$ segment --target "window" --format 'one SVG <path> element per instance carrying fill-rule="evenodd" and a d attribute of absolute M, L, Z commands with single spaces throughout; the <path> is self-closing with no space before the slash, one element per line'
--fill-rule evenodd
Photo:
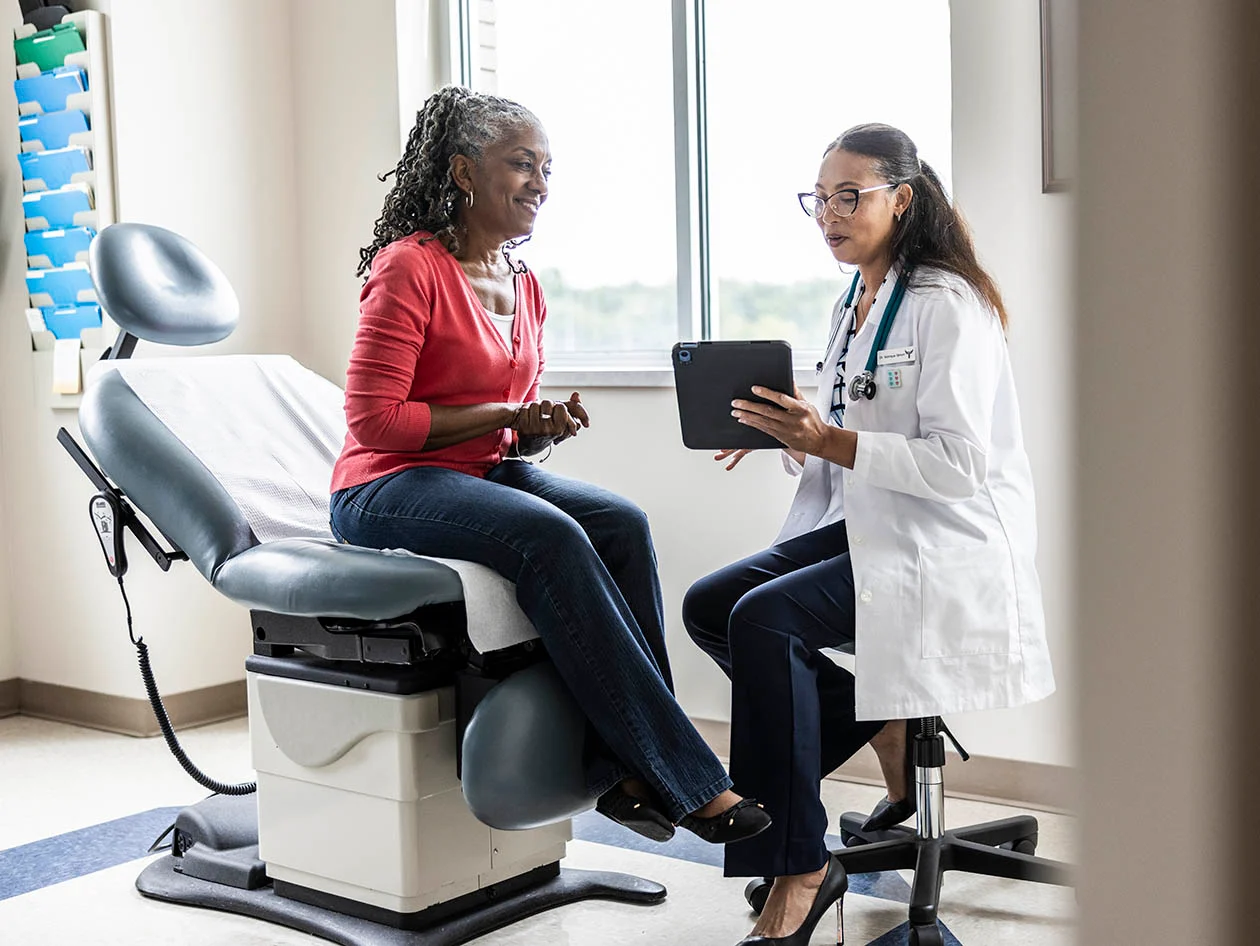
<path fill-rule="evenodd" d="M 883 121 L 904 128 L 949 187 L 951 102 L 948 0 L 781 0 L 774 4 L 657 0 L 615 5 L 574 0 L 459 0 L 463 80 L 477 89 L 513 98 L 536 112 L 547 129 L 555 161 L 549 199 L 531 242 L 517 251 L 539 275 L 548 298 L 548 364 L 662 364 L 675 340 L 700 338 L 785 338 L 799 354 L 798 364 L 812 364 L 824 341 L 826 317 L 846 282 L 794 194 L 812 189 L 824 147 L 845 128 L 862 121 Z M 896 51 L 880 38 L 896 29 Z"/>

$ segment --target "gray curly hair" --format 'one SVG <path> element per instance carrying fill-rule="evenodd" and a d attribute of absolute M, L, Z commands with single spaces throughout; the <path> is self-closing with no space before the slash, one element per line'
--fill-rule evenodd
<path fill-rule="evenodd" d="M 423 229 L 444 244 L 453 253 L 459 252 L 459 223 L 457 212 L 463 195 L 450 174 L 450 160 L 458 153 L 478 161 L 487 145 L 522 127 L 542 127 L 538 119 L 530 110 L 511 100 L 492 95 L 476 93 L 460 86 L 448 85 L 433 93 L 420 109 L 403 154 L 394 170 L 379 178 L 386 181 L 391 174 L 396 180 L 387 196 L 380 217 L 375 223 L 373 243 L 361 249 L 357 275 L 366 276 L 378 251 L 390 243 Z"/>

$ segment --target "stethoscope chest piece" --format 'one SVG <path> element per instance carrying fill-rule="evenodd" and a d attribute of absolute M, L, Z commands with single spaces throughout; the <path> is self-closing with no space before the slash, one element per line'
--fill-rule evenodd
<path fill-rule="evenodd" d="M 870 371 L 863 371 L 852 378 L 849 387 L 849 396 L 851 401 L 862 399 L 874 399 L 877 388 L 874 373 Z"/>

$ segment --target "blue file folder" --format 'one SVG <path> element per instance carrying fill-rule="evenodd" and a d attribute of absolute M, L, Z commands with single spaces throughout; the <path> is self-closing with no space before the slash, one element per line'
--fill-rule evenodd
<path fill-rule="evenodd" d="M 28 143 L 39 143 L 40 147 L 35 150 L 48 150 L 68 147 L 71 134 L 87 131 L 89 127 L 87 117 L 82 111 L 71 109 L 27 117 L 19 120 L 18 124 L 21 141 Z"/>
<path fill-rule="evenodd" d="M 70 183 L 74 174 L 89 171 L 91 167 L 87 151 L 79 147 L 64 148 L 19 154 L 18 158 L 23 180 L 29 182 L 26 189 L 31 190 L 54 190 Z"/>
<path fill-rule="evenodd" d="M 82 69 L 72 66 L 62 66 L 37 76 L 15 80 L 14 87 L 20 112 L 27 114 L 48 113 L 65 110 L 68 96 L 88 89 L 86 74 Z"/>
<path fill-rule="evenodd" d="M 101 327 L 102 319 L 99 304 L 86 304 L 74 306 L 61 306 L 41 309 L 46 328 L 58 339 L 77 339 L 83 329 Z"/>
<path fill-rule="evenodd" d="M 87 264 L 80 262 L 75 262 L 53 269 L 27 270 L 26 283 L 32 306 L 40 308 L 70 306 L 96 302 L 95 290 Z"/>
<path fill-rule="evenodd" d="M 49 229 L 70 228 L 76 226 L 75 214 L 93 209 L 90 188 L 85 183 L 72 183 L 55 190 L 39 191 L 23 195 L 22 199 L 24 216 L 29 222 L 29 229 Z"/>
<path fill-rule="evenodd" d="M 24 238 L 29 269 L 49 269 L 62 266 L 68 263 L 86 260 L 88 249 L 96 231 L 84 226 L 75 228 L 50 230 L 37 230 L 26 233 Z"/>

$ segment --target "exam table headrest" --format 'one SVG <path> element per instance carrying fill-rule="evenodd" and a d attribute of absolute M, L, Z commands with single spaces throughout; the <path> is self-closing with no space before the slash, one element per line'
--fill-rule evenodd
<path fill-rule="evenodd" d="M 104 228 L 94 239 L 89 249 L 90 267 L 99 301 L 108 315 L 124 332 L 146 341 L 179 346 L 194 346 L 212 343 L 227 337 L 236 327 L 239 315 L 239 302 L 227 278 L 215 264 L 191 242 L 168 230 L 147 224 L 117 223 Z"/>

